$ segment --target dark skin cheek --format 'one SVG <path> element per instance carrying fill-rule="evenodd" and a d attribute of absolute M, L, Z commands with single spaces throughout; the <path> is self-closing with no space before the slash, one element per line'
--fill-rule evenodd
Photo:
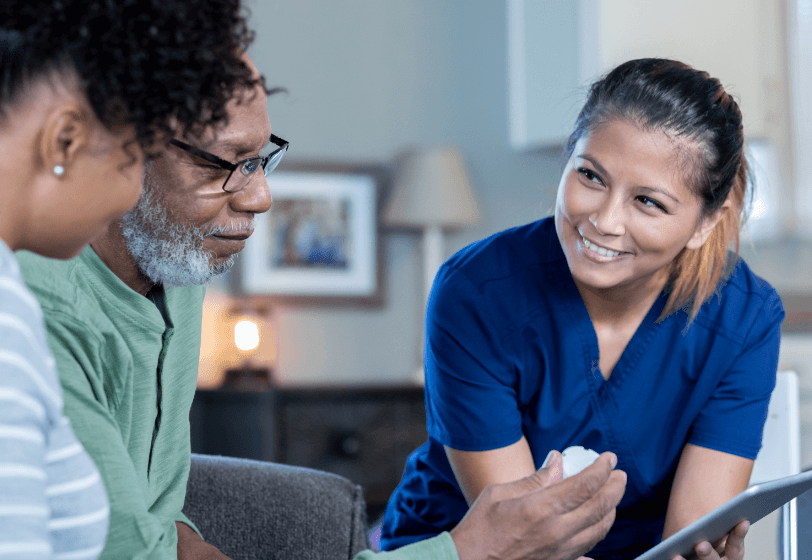
<path fill-rule="evenodd" d="M 191 226 L 203 227 L 217 216 L 225 202 L 226 193 L 220 188 L 226 177 L 212 177 L 183 158 L 183 154 L 175 154 L 171 151 L 167 156 L 159 159 L 153 165 L 154 183 L 162 188 L 160 192 L 165 193 L 161 202 L 172 220 Z"/>
<path fill-rule="evenodd" d="M 205 227 L 215 222 L 217 217 L 222 213 L 225 206 L 225 200 L 218 201 L 213 197 L 201 199 L 194 189 L 184 189 L 184 192 L 178 193 L 168 197 L 165 201 L 164 204 L 173 219 L 178 222 L 191 226 L 198 227 Z"/>

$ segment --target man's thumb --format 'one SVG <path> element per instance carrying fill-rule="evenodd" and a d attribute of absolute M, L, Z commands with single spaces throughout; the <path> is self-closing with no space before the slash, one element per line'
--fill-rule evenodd
<path fill-rule="evenodd" d="M 563 479 L 563 460 L 561 454 L 557 451 L 551 451 L 541 468 L 536 471 L 531 475 L 513 482 L 499 485 L 500 494 L 500 498 L 505 499 L 509 499 L 516 498 L 541 489 L 551 485 Z"/>
<path fill-rule="evenodd" d="M 532 475 L 528 479 L 535 479 L 539 488 L 543 488 L 559 481 L 563 479 L 563 456 L 557 450 L 551 450 L 541 467 Z"/>

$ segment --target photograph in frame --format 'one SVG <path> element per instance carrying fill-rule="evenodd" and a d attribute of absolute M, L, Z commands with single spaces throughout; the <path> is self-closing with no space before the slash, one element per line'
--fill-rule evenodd
<path fill-rule="evenodd" d="M 376 299 L 380 291 L 380 263 L 377 217 L 379 176 L 371 170 L 322 167 L 315 169 L 279 169 L 267 178 L 274 204 L 269 212 L 256 217 L 254 234 L 248 239 L 240 261 L 240 289 L 246 295 L 262 295 L 299 300 L 305 303 L 328 303 L 332 300 L 344 299 L 349 302 Z"/>

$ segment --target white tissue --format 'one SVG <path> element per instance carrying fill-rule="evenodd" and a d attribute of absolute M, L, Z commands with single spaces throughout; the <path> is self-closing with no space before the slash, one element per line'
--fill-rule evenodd
<path fill-rule="evenodd" d="M 572 446 L 567 448 L 562 452 L 563 464 L 563 479 L 577 474 L 592 464 L 600 455 L 591 449 L 587 449 L 581 446 Z"/>

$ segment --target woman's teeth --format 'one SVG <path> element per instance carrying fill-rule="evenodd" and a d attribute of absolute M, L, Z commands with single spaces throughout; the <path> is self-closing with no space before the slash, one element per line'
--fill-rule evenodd
<path fill-rule="evenodd" d="M 619 256 L 621 253 L 604 248 L 590 242 L 586 238 L 582 237 L 582 241 L 587 248 L 601 255 L 610 257 Z"/>

